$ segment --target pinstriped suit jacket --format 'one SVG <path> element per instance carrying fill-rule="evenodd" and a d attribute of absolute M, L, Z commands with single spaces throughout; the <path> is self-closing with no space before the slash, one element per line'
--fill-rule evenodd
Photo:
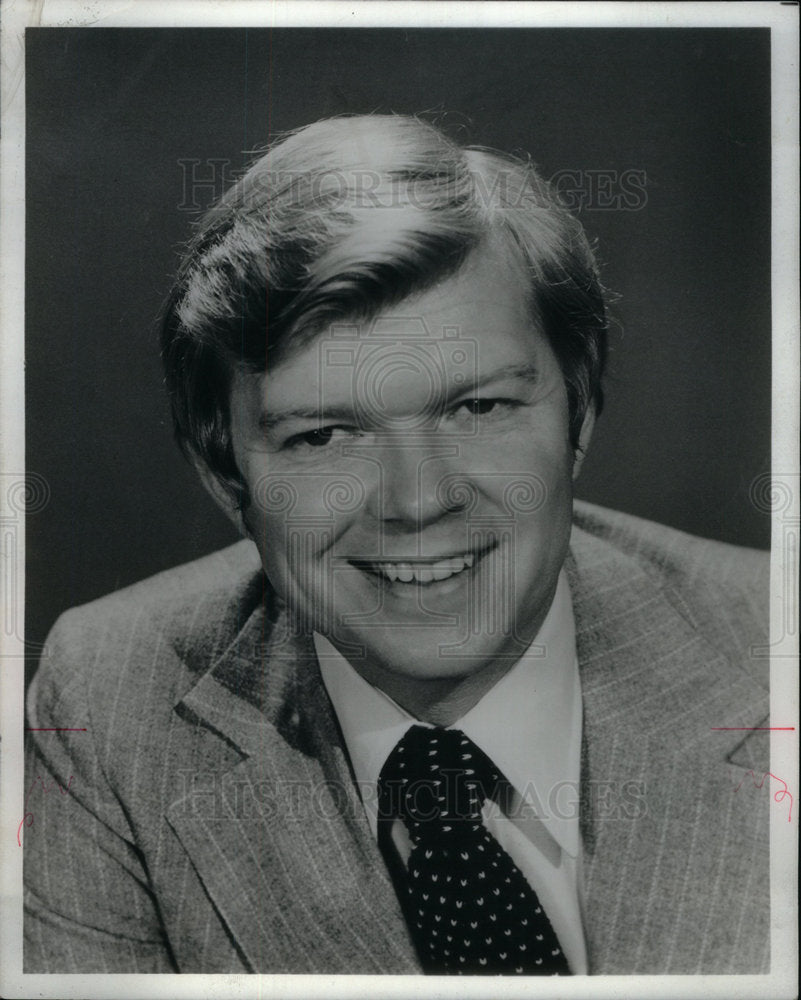
<path fill-rule="evenodd" d="M 24 967 L 29 972 L 165 972 L 416 973 L 420 972 L 387 871 L 369 831 L 334 716 L 322 685 L 310 641 L 287 634 L 285 616 L 266 607 L 258 555 L 250 542 L 242 543 L 66 614 L 55 627 L 29 697 L 29 726 L 86 728 L 86 733 L 39 733 L 30 746 L 25 851 L 26 913 Z M 740 782 L 747 770 L 768 771 L 766 734 L 714 732 L 712 727 L 763 726 L 767 715 L 767 662 L 755 647 L 766 644 L 767 561 L 763 554 L 704 541 L 624 515 L 578 503 L 569 559 L 584 707 L 581 825 L 584 844 L 585 923 L 592 974 L 766 972 L 769 967 L 768 788 Z M 66 791 L 44 791 L 54 777 Z"/>

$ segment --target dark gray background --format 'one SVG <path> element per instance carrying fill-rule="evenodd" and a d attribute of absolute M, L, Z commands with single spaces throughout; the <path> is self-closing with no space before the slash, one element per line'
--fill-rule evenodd
<path fill-rule="evenodd" d="M 749 502 L 749 484 L 770 467 L 770 97 L 769 32 L 765 29 L 592 30 L 58 29 L 27 30 L 27 124 L 26 381 L 27 467 L 50 483 L 50 503 L 27 519 L 26 633 L 33 652 L 60 611 L 225 544 L 236 537 L 173 446 L 163 395 L 154 322 L 192 222 L 181 161 L 199 160 L 198 176 L 211 176 L 211 159 L 231 164 L 193 199 L 204 207 L 274 133 L 333 114 L 375 111 L 428 112 L 467 141 L 531 154 L 545 176 L 580 170 L 586 192 L 591 171 L 645 170 L 647 203 L 636 212 L 585 204 L 579 215 L 598 246 L 605 284 L 616 293 L 608 399 L 579 487 L 579 496 L 709 537 L 760 547 L 769 546 L 769 518 Z"/>

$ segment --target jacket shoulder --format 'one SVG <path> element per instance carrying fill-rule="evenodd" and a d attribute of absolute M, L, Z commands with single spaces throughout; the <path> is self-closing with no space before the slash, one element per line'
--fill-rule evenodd
<path fill-rule="evenodd" d="M 80 676 L 99 696 L 107 685 L 118 689 L 123 674 L 133 689 L 144 670 L 161 675 L 159 684 L 181 688 L 181 675 L 188 675 L 187 684 L 229 645 L 257 605 L 264 599 L 265 583 L 256 546 L 251 541 L 241 541 L 220 551 L 160 573 L 135 584 L 63 613 L 50 631 L 34 682 L 35 689 L 77 683 Z"/>
<path fill-rule="evenodd" d="M 717 579 L 731 578 L 732 583 L 747 587 L 755 582 L 759 585 L 765 582 L 769 563 L 769 552 L 702 538 L 649 520 L 582 501 L 576 501 L 574 507 L 574 540 L 581 546 L 592 548 L 590 539 L 605 542 L 619 551 L 639 561 L 644 567 L 669 578 L 701 576 Z"/>
<path fill-rule="evenodd" d="M 240 541 L 226 548 L 179 566 L 174 567 L 63 613 L 56 624 L 63 633 L 77 632 L 83 634 L 94 626 L 103 625 L 111 618 L 117 620 L 135 617 L 151 618 L 167 622 L 194 614 L 198 605 L 223 606 L 240 594 L 261 570 L 258 553 L 251 541 Z"/>
<path fill-rule="evenodd" d="M 668 595 L 676 608 L 695 626 L 714 635 L 720 644 L 741 655 L 744 643 L 757 645 L 768 641 L 770 553 L 702 538 L 648 520 L 581 501 L 576 501 L 570 550 L 580 570 L 591 577 L 612 579 L 616 573 L 631 576 L 632 571 L 640 573 Z"/>

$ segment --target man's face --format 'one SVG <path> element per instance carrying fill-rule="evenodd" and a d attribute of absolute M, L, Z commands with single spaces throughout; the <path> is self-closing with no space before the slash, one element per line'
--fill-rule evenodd
<path fill-rule="evenodd" d="M 293 610 L 300 627 L 322 631 L 363 676 L 415 712 L 459 689 L 475 700 L 511 667 L 534 637 L 550 606 L 570 536 L 574 458 L 568 436 L 568 408 L 562 373 L 547 340 L 531 318 L 520 269 L 496 249 L 475 250 L 459 273 L 365 323 L 332 327 L 261 376 L 237 376 L 232 394 L 232 429 L 235 455 L 252 497 L 245 518 L 272 585 Z"/>

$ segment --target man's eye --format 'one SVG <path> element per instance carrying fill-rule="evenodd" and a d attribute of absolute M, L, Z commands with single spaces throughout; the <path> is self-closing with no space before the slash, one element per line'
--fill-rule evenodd
<path fill-rule="evenodd" d="M 309 448 L 323 449 L 333 443 L 341 442 L 360 434 L 355 428 L 343 427 L 332 425 L 311 430 L 293 436 L 285 442 L 284 447 L 288 449 Z"/>
<path fill-rule="evenodd" d="M 456 408 L 463 414 L 467 413 L 471 416 L 479 416 L 491 414 L 498 417 L 508 414 L 523 405 L 522 401 L 513 398 L 493 397 L 476 397 L 461 401 Z"/>
<path fill-rule="evenodd" d="M 489 413 L 501 401 L 497 399 L 487 398 L 475 398 L 463 401 L 460 405 L 466 408 L 471 415 L 481 415 Z"/>
<path fill-rule="evenodd" d="M 325 427 L 310 431 L 298 436 L 295 440 L 314 447 L 323 447 L 329 444 L 333 437 L 334 431 L 334 427 Z"/>
<path fill-rule="evenodd" d="M 468 424 L 472 427 L 478 422 L 486 422 L 488 431 L 497 422 L 501 423 L 524 403 L 513 398 L 491 397 L 474 397 L 462 400 L 456 404 L 450 412 L 449 417 L 456 425 L 461 426 Z"/>

